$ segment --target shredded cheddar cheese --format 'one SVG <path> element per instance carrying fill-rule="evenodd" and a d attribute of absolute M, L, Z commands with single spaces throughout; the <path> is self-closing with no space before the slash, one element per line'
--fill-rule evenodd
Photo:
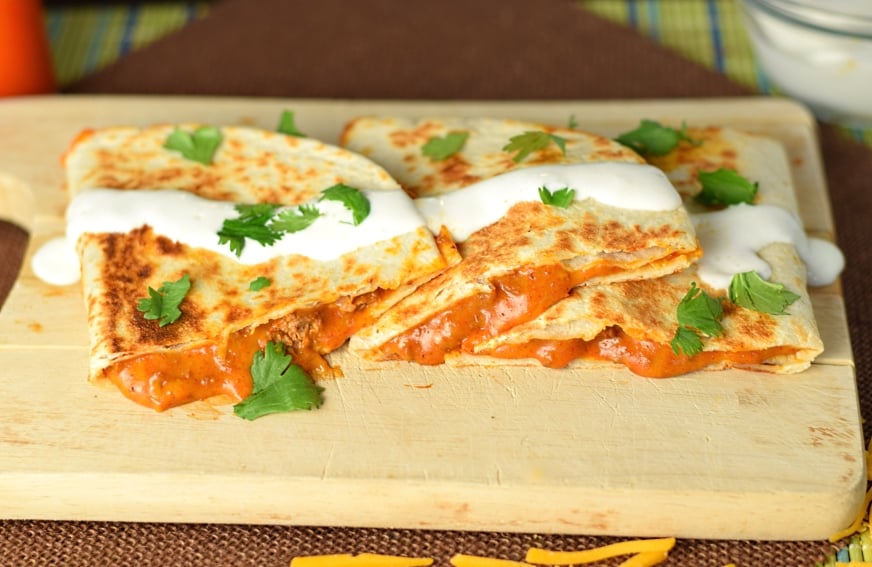
<path fill-rule="evenodd" d="M 433 558 L 421 558 L 363 553 L 355 556 L 348 554 L 340 554 L 294 557 L 290 563 L 290 567 L 427 567 L 433 564 Z"/>
<path fill-rule="evenodd" d="M 551 551 L 538 548 L 529 548 L 526 557 L 526 561 L 535 564 L 560 565 L 574 565 L 591 563 L 621 555 L 655 553 L 668 553 L 675 545 L 675 538 L 659 538 L 661 539 L 634 540 L 621 542 L 587 550 L 562 552 L 558 551 Z M 631 563 L 626 565 L 653 565 L 657 563 Z"/>

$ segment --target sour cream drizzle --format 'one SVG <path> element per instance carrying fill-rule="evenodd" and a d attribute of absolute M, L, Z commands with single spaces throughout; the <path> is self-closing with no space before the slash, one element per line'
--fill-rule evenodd
<path fill-rule="evenodd" d="M 74 244 L 83 233 L 126 233 L 148 224 L 158 234 L 193 247 L 206 249 L 226 256 L 243 264 L 259 264 L 283 255 L 301 255 L 320 261 L 328 261 L 360 248 L 416 230 L 426 223 L 408 196 L 402 191 L 362 191 L 370 201 L 371 212 L 363 222 L 356 226 L 351 223 L 352 216 L 342 203 L 335 201 L 321 201 L 316 204 L 322 215 L 303 231 L 286 234 L 270 247 L 247 238 L 241 256 L 237 257 L 227 244 L 218 244 L 218 234 L 225 220 L 239 217 L 234 203 L 205 199 L 189 192 L 174 190 L 139 190 L 91 189 L 78 194 L 71 202 L 67 210 L 67 229 L 65 243 L 58 240 L 50 241 L 36 253 L 31 264 L 37 276 L 47 282 L 62 285 L 73 283 L 79 278 L 72 279 L 71 264 L 77 266 Z"/>
<path fill-rule="evenodd" d="M 674 210 L 681 205 L 681 198 L 664 173 L 651 165 L 617 162 L 597 162 L 593 163 L 550 165 L 517 169 L 446 194 L 416 199 L 416 204 L 433 232 L 438 232 L 444 224 L 456 242 L 462 242 L 475 232 L 499 220 L 516 203 L 524 201 L 540 201 L 538 189 L 544 187 L 553 192 L 567 187 L 575 190 L 575 201 L 593 199 L 603 204 L 626 209 L 658 211 Z"/>
<path fill-rule="evenodd" d="M 843 270 L 845 261 L 842 252 L 833 244 L 822 239 L 807 237 L 798 219 L 787 210 L 777 206 L 740 204 L 718 211 L 691 215 L 704 254 L 698 263 L 698 272 L 701 279 L 713 288 L 726 290 L 734 274 L 754 270 L 764 279 L 771 277 L 772 270 L 768 263 L 758 256 L 757 252 L 771 243 L 786 243 L 793 244 L 807 268 L 809 285 L 814 286 L 826 285 L 833 282 Z"/>

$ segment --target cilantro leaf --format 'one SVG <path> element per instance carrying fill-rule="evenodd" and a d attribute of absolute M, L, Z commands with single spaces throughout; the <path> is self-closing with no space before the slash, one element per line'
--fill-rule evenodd
<path fill-rule="evenodd" d="M 509 153 L 518 151 L 512 160 L 518 163 L 534 152 L 546 148 L 549 144 L 553 143 L 557 145 L 565 156 L 565 149 L 566 139 L 543 131 L 528 131 L 510 138 L 510 142 L 501 149 Z"/>
<path fill-rule="evenodd" d="M 619 135 L 615 140 L 623 145 L 628 147 L 643 155 L 661 156 L 671 152 L 682 140 L 695 145 L 700 144 L 687 136 L 686 127 L 683 123 L 681 131 L 665 126 L 656 121 L 643 119 L 637 128 Z"/>
<path fill-rule="evenodd" d="M 457 131 L 448 133 L 443 137 L 431 137 L 422 147 L 422 154 L 434 161 L 442 161 L 452 156 L 461 150 L 465 144 L 469 136 L 468 132 Z"/>
<path fill-rule="evenodd" d="M 762 279 L 754 270 L 733 275 L 728 292 L 730 300 L 737 305 L 757 311 L 775 315 L 784 314 L 786 307 L 796 301 L 800 296 L 785 288 L 783 284 L 771 282 Z"/>
<path fill-rule="evenodd" d="M 708 206 L 729 205 L 743 203 L 752 203 L 758 191 L 758 183 L 753 183 L 733 170 L 725 168 L 721 168 L 713 172 L 698 172 L 697 177 L 702 186 L 702 191 L 695 196 L 696 201 Z"/>
<path fill-rule="evenodd" d="M 296 128 L 294 113 L 292 111 L 284 110 L 281 115 L 277 130 L 280 133 L 296 137 L 305 137 L 307 136 Z"/>
<path fill-rule="evenodd" d="M 370 202 L 362 192 L 355 188 L 340 183 L 323 190 L 319 201 L 330 200 L 342 202 L 346 209 L 352 211 L 353 221 L 353 225 L 357 226 L 366 219 L 370 212 Z"/>
<path fill-rule="evenodd" d="M 543 186 L 538 189 L 540 198 L 543 203 L 561 208 L 567 208 L 574 200 L 575 190 L 568 187 L 554 191 L 553 193 Z"/>
<path fill-rule="evenodd" d="M 259 277 L 251 281 L 249 285 L 249 291 L 259 291 L 271 285 L 272 281 L 268 278 L 264 276 L 259 276 Z"/>
<path fill-rule="evenodd" d="M 703 342 L 694 330 L 685 326 L 679 326 L 673 338 L 670 342 L 673 352 L 677 355 L 684 354 L 688 356 L 693 356 L 699 353 L 703 350 Z"/>
<path fill-rule="evenodd" d="M 219 233 L 219 244 L 229 244 L 231 251 L 240 257 L 245 245 L 245 239 L 249 238 L 268 246 L 273 244 L 281 238 L 282 234 L 266 225 L 272 218 L 278 205 L 267 203 L 260 203 L 256 204 L 238 204 L 234 207 L 240 214 L 238 218 L 225 220 Z"/>
<path fill-rule="evenodd" d="M 249 420 L 253 420 L 268 414 L 298 410 L 309 410 L 320 407 L 323 403 L 322 394 L 323 388 L 317 386 L 301 367 L 292 363 L 292 357 L 285 354 L 284 344 L 270 341 L 263 350 L 256 353 L 250 370 L 253 381 L 253 390 L 250 396 L 241 402 L 233 406 L 233 411 L 236 416 Z"/>
<path fill-rule="evenodd" d="M 677 318 L 679 325 L 670 344 L 674 353 L 694 356 L 703 350 L 703 344 L 699 334 L 710 336 L 719 336 L 723 331 L 720 321 L 723 315 L 722 307 L 719 301 L 711 297 L 703 290 L 697 287 L 695 282 L 691 282 L 691 287 L 679 304 L 677 310 Z"/>
<path fill-rule="evenodd" d="M 178 320 L 182 314 L 179 306 L 189 291 L 191 286 L 189 275 L 185 273 L 180 279 L 173 282 L 164 282 L 158 290 L 148 287 L 149 298 L 142 298 L 138 300 L 137 310 L 144 313 L 144 318 L 148 320 L 160 319 L 159 326 L 163 327 Z"/>
<path fill-rule="evenodd" d="M 222 140 L 222 133 L 217 127 L 204 126 L 197 129 L 192 133 L 176 128 L 167 138 L 164 144 L 164 148 L 180 152 L 184 158 L 209 166 Z"/>
<path fill-rule="evenodd" d="M 282 211 L 269 223 L 269 227 L 275 230 L 290 233 L 298 232 L 310 226 L 315 220 L 321 216 L 321 213 L 317 207 L 313 205 L 301 205 L 295 209 L 287 209 Z"/>
<path fill-rule="evenodd" d="M 723 331 L 720 321 L 723 315 L 722 307 L 719 301 L 711 297 L 703 290 L 697 287 L 693 281 L 690 289 L 685 295 L 679 304 L 677 310 L 677 317 L 679 325 L 695 329 L 707 336 L 719 336 Z"/>
<path fill-rule="evenodd" d="M 569 118 L 567 127 L 570 129 L 577 129 L 579 125 L 574 114 L 571 114 Z"/>

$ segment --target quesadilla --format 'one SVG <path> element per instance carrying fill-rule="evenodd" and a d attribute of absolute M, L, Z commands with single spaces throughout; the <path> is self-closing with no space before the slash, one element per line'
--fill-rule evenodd
<path fill-rule="evenodd" d="M 696 213 L 692 216 L 703 248 L 702 260 L 680 272 L 660 278 L 575 288 L 570 297 L 556 304 L 537 318 L 478 345 L 474 354 L 455 358 L 455 364 L 540 364 L 550 367 L 596 367 L 619 364 L 642 376 L 665 377 L 700 369 L 739 368 L 788 374 L 806 369 L 823 349 L 806 286 L 809 268 L 819 274 L 820 254 L 836 261 L 825 269 L 824 279 L 836 277 L 841 268 L 841 253 L 830 243 L 807 239 L 799 221 L 786 154 L 776 141 L 730 129 L 707 128 L 687 131 L 696 144 L 682 144 L 667 155 L 650 159 L 664 169 Z M 719 301 L 722 309 L 721 331 L 712 336 L 704 336 L 698 353 L 683 352 L 676 341 L 682 326 L 679 305 L 697 288 Z M 701 192 L 700 174 L 721 169 L 736 171 L 757 186 L 752 202 L 707 209 L 694 198 Z M 766 289 L 792 298 L 780 315 L 741 306 L 726 298 L 736 273 L 755 273 L 768 282 Z"/>
<path fill-rule="evenodd" d="M 254 354 L 268 341 L 284 342 L 295 363 L 317 378 L 336 373 L 322 356 L 340 347 L 353 332 L 368 324 L 407 291 L 445 267 L 454 248 L 450 241 L 436 241 L 407 195 L 383 169 L 361 155 L 313 140 L 244 127 L 214 128 L 189 124 L 91 130 L 76 138 L 63 158 L 71 200 L 68 210 L 68 239 L 75 244 L 80 259 L 90 338 L 90 378 L 114 382 L 128 398 L 158 410 L 218 395 L 241 401 L 252 391 L 250 368 Z M 208 156 L 184 154 L 199 134 L 212 149 Z M 182 137 L 181 151 L 167 147 L 171 136 Z"/>
<path fill-rule="evenodd" d="M 416 289 L 371 325 L 353 336 L 349 349 L 370 360 L 409 360 L 424 364 L 440 364 L 451 353 L 471 352 L 477 344 L 532 319 L 563 298 L 577 285 L 657 277 L 683 269 L 695 260 L 700 252 L 692 225 L 677 193 L 664 175 L 633 152 L 599 135 L 523 122 L 491 119 L 430 119 L 415 121 L 392 118 L 364 118 L 347 125 L 341 142 L 380 163 L 414 195 L 432 230 L 450 234 L 457 245 L 462 259 Z M 447 140 L 451 134 L 463 138 L 451 155 L 437 159 L 425 154 L 434 140 Z"/>

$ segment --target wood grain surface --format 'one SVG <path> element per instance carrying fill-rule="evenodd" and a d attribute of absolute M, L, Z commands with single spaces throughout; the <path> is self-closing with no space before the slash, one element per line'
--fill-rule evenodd
<path fill-rule="evenodd" d="M 230 406 L 201 402 L 159 414 L 132 404 L 116 392 L 87 383 L 87 333 L 80 286 L 51 287 L 36 279 L 28 265 L 29 257 L 44 241 L 63 233 L 66 198 L 58 156 L 82 127 L 186 121 L 275 127 L 282 109 L 294 109 L 300 130 L 331 143 L 347 119 L 364 114 L 497 116 L 565 124 L 572 114 L 582 128 L 610 135 L 633 127 L 641 117 L 692 125 L 722 124 L 763 132 L 782 141 L 790 156 L 805 227 L 817 235 L 834 234 L 813 121 L 803 109 L 785 101 L 756 98 L 618 102 L 411 102 L 167 97 L 69 96 L 6 100 L 0 106 L 0 216 L 23 224 L 33 235 L 24 267 L 0 315 L 0 515 L 10 518 L 252 523 L 518 531 L 737 539 L 821 539 L 846 526 L 859 510 L 867 482 L 852 354 L 839 285 L 813 291 L 813 302 L 826 349 L 809 371 L 788 377 L 728 370 L 652 381 L 619 369 L 587 372 L 533 368 L 479 369 L 366 364 L 341 351 L 333 357 L 346 377 L 325 382 L 325 405 L 318 411 L 271 416 L 250 423 L 231 416 Z"/>

